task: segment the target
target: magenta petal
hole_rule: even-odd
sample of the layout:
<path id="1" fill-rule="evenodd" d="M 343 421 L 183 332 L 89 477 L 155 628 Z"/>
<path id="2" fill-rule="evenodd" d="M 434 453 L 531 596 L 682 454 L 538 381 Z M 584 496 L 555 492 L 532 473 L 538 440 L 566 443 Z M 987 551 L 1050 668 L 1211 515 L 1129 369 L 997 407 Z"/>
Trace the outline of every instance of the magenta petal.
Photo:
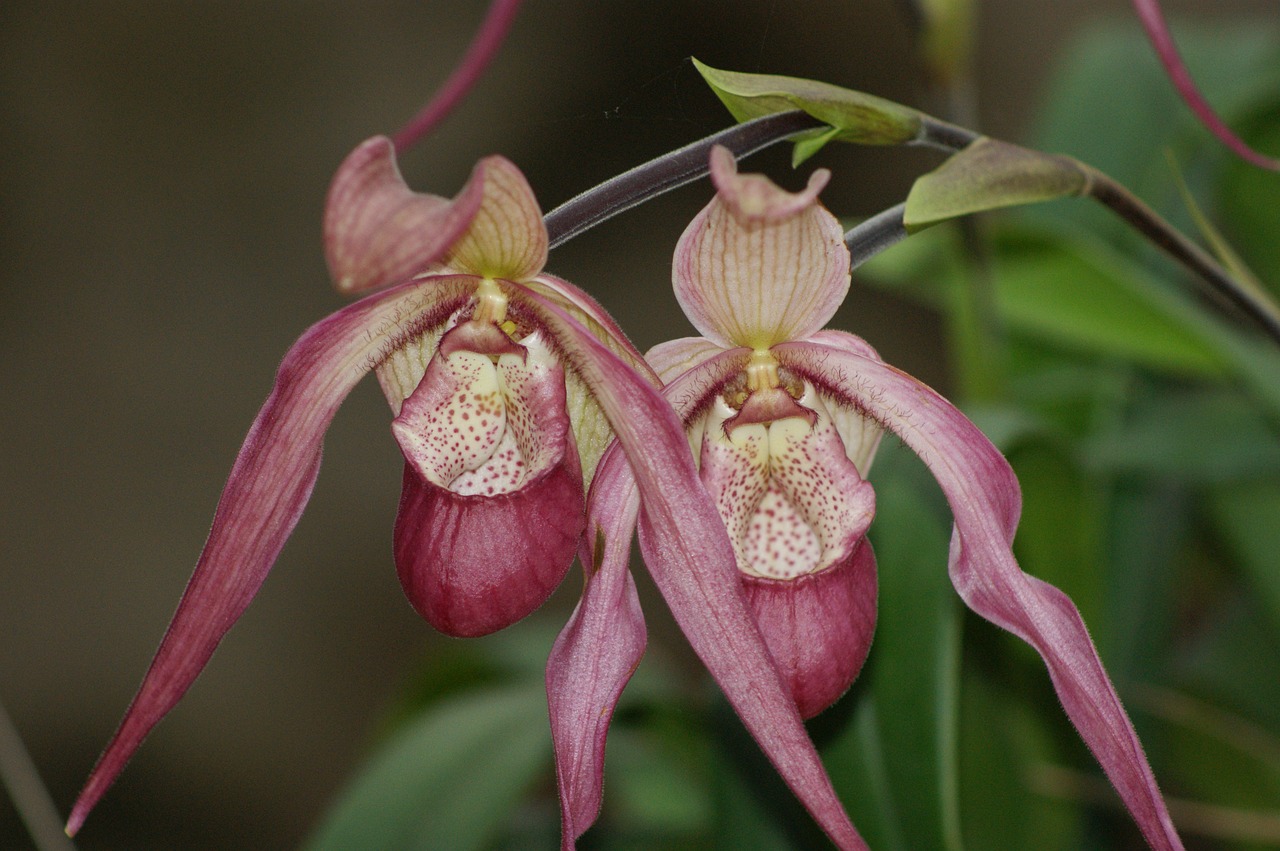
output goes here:
<path id="1" fill-rule="evenodd" d="M 876 561 L 870 545 L 864 538 L 845 561 L 817 573 L 786 581 L 743 575 L 747 600 L 769 649 L 793 695 L 802 718 L 810 718 L 827 708 L 848 690 L 859 673 L 870 649 L 876 621 Z"/>
<path id="2" fill-rule="evenodd" d="M 201 671 L 221 639 L 253 598 L 302 512 L 318 474 L 323 435 L 342 400 L 363 375 L 401 341 L 396 337 L 370 333 L 370 329 L 395 328 L 427 301 L 423 285 L 414 282 L 362 300 L 310 327 L 286 354 L 271 393 L 252 426 L 224 488 L 204 550 L 153 661 L 120 726 L 97 763 L 71 813 L 67 830 L 73 834 L 151 729 L 174 706 Z"/>
<path id="3" fill-rule="evenodd" d="M 1168 75 L 1184 100 L 1204 126 L 1210 130 L 1218 139 L 1240 157 L 1255 166 L 1274 171 L 1280 171 L 1280 161 L 1255 151 L 1235 134 L 1216 113 L 1197 88 L 1177 49 L 1163 16 L 1158 0 L 1133 0 L 1134 7 Z"/>
<path id="4" fill-rule="evenodd" d="M 931 469 L 951 506 L 955 523 L 950 556 L 950 574 L 956 589 L 972 610 L 1026 641 L 1040 653 L 1067 714 L 1103 768 L 1152 848 L 1181 850 L 1182 846 L 1135 732 L 1106 673 L 1075 606 L 1062 591 L 1021 571 L 1010 550 L 1022 502 L 1017 481 L 1006 460 L 981 432 L 944 398 L 906 373 L 849 351 L 812 343 L 789 343 L 774 348 L 779 360 L 838 398 L 846 399 L 898 435 Z"/>
<path id="5" fill-rule="evenodd" d="M 577 838 L 593 824 L 601 808 L 606 736 L 619 697 L 643 655 L 647 634 L 633 578 L 628 568 L 639 503 L 634 483 L 620 453 L 615 450 L 606 453 L 592 486 L 588 529 L 581 550 L 586 582 L 581 600 L 555 644 L 548 659 L 546 681 L 563 824 L 562 848 L 572 849 Z"/>
<path id="6" fill-rule="evenodd" d="M 554 303 L 528 292 L 525 304 L 556 340 L 564 362 L 590 387 L 609 420 L 633 470 L 642 505 L 641 542 L 649 570 L 690 643 L 721 686 L 735 710 L 793 791 L 839 848 L 867 848 L 849 820 L 746 605 L 727 532 L 699 479 L 682 425 L 663 396 Z"/>

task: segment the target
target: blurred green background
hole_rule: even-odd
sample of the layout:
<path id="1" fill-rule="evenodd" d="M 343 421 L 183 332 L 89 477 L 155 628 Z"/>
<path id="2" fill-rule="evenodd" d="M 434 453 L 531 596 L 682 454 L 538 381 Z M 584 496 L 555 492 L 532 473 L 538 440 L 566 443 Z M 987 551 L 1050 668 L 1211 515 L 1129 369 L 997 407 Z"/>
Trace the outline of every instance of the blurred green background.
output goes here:
<path id="1" fill-rule="evenodd" d="M 483 14 L 483 2 L 88 4 L 10 0 L 0 14 L 0 433 L 5 485 L 0 490 L 0 694 L 64 812 L 134 691 L 199 552 L 223 479 L 285 349 L 307 325 L 338 307 L 322 261 L 318 218 L 329 176 L 351 146 L 408 119 L 449 71 Z M 1085 201 L 983 219 L 978 261 L 954 230 L 940 228 L 905 243 L 860 274 L 834 325 L 863 335 L 889 360 L 955 397 L 1006 451 L 1023 481 L 1026 507 L 1017 547 L 1024 568 L 1060 585 L 1076 599 L 1137 725 L 1190 848 L 1280 847 L 1280 382 L 1276 356 L 1191 296 L 1182 274 Z M 400 466 L 382 399 L 370 383 L 355 393 L 331 428 L 324 470 L 309 510 L 260 595 L 180 707 L 160 726 L 82 831 L 81 848 L 280 848 L 304 842 L 354 848 L 347 829 L 382 847 L 553 847 L 558 825 L 539 677 L 548 647 L 580 588 L 572 578 L 533 619 L 491 639 L 465 643 L 434 636 L 402 600 L 389 553 Z M 1140 841 L 1058 708 L 1039 662 L 1014 640 L 961 611 L 945 582 L 946 510 L 919 463 L 887 444 L 873 472 L 881 512 L 871 532 L 881 563 L 881 624 L 866 673 L 853 692 L 811 725 L 854 818 L 875 848 L 1141 848 Z M 930 110 L 943 109 L 899 2 L 569 2 L 528 2 L 497 62 L 456 115 L 401 163 L 412 186 L 452 195 L 480 155 L 500 151 L 522 167 L 546 208 L 632 165 L 727 125 L 728 117 L 688 63 L 824 79 Z M 1077 156 L 1111 173 L 1189 231 L 1193 228 L 1164 155 L 1171 149 L 1196 198 L 1264 281 L 1280 285 L 1280 178 L 1236 164 L 1187 118 L 1132 23 L 1128 2 L 979 2 L 972 105 L 984 132 Z M 588 848 L 809 848 L 822 842 L 769 772 L 641 577 L 652 643 L 611 736 L 605 815 Z M 689 331 L 669 291 L 670 255 L 681 229 L 710 196 L 701 182 L 610 222 L 554 252 L 549 269 L 596 293 L 642 348 Z M 1181 43 L 1213 102 L 1267 153 L 1280 154 L 1280 7 L 1272 0 L 1169 3 Z M 824 202 L 852 220 L 899 201 L 936 153 L 829 146 L 812 164 L 836 171 Z M 320 834 L 316 827 L 357 766 L 381 743 L 391 755 Z M 10 803 L 0 799 L 0 848 L 29 844 Z M 796 187 L 781 147 L 747 164 Z M 370 801 L 389 809 L 368 828 Z"/>

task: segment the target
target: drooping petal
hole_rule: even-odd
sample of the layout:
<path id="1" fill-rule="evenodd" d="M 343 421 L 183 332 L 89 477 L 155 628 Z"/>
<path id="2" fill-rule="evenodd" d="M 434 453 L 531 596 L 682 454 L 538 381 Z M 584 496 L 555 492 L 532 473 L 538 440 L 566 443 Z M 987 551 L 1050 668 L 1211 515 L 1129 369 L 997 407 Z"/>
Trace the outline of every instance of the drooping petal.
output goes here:
<path id="1" fill-rule="evenodd" d="M 454 636 L 479 636 L 501 629 L 528 615 L 545 601 L 568 573 L 586 520 L 580 462 L 567 415 L 564 372 L 536 334 L 524 339 L 523 352 L 499 355 L 496 364 L 489 354 L 457 349 L 448 342 L 469 329 L 472 322 L 449 331 L 415 392 L 405 401 L 392 427 L 408 465 L 395 530 L 396 565 L 404 589 L 414 607 L 438 630 Z"/>
<path id="2" fill-rule="evenodd" d="M 816 171 L 803 192 L 792 194 L 779 188 L 762 175 L 738 175 L 731 153 L 717 146 L 711 153 L 711 173 L 719 194 L 690 224 L 679 241 L 672 270 L 676 297 L 692 323 L 704 336 L 726 348 L 741 345 L 762 351 L 779 342 L 807 337 L 821 329 L 839 307 L 850 286 L 850 258 L 838 220 L 817 203 L 817 195 L 830 177 L 825 170 Z"/>
<path id="3" fill-rule="evenodd" d="M 482 162 L 454 201 L 409 190 L 398 169 L 391 140 L 378 136 L 365 141 L 346 157 L 333 179 L 328 193 L 324 217 L 324 239 L 326 259 L 337 291 L 355 295 L 405 280 L 435 265 L 468 227 L 483 198 Z"/>
<path id="4" fill-rule="evenodd" d="M 515 165 L 502 156 L 485 157 L 476 167 L 475 177 L 482 186 L 483 201 L 462 237 L 450 249 L 445 262 L 451 269 L 483 277 L 521 281 L 539 274 L 546 262 L 548 251 L 548 238 L 537 200 L 523 175 Z"/>
<path id="5" fill-rule="evenodd" d="M 647 635 L 634 581 L 628 567 L 639 506 L 637 492 L 622 455 L 615 446 L 603 459 L 589 498 L 589 519 L 580 554 L 585 574 L 585 589 L 576 609 L 557 639 L 547 662 L 546 680 L 563 826 L 562 847 L 571 850 L 576 840 L 596 820 L 602 803 L 605 742 L 615 706 L 644 652 Z"/>
<path id="6" fill-rule="evenodd" d="M 786 580 L 743 575 L 746 598 L 771 653 L 787 683 L 802 717 L 809 719 L 826 709 L 847 691 L 857 677 L 868 654 L 875 628 L 877 588 L 875 558 L 869 542 L 862 537 L 844 560 L 817 573 Z"/>
<path id="7" fill-rule="evenodd" d="M 362 300 L 310 327 L 285 355 L 271 393 L 252 426 L 224 488 L 204 550 L 153 661 L 120 726 L 94 768 L 71 813 L 67 831 L 74 833 L 151 729 L 175 705 L 206 664 L 220 640 L 252 600 L 300 516 L 309 497 L 318 472 L 323 434 L 342 400 L 361 377 L 415 330 L 418 322 L 429 321 L 435 307 L 459 296 L 470 283 L 454 277 L 427 282 L 412 282 Z"/>
<path id="8" fill-rule="evenodd" d="M 866 849 L 844 810 L 747 607 L 735 570 L 733 551 L 716 510 L 701 485 L 681 422 L 661 394 L 558 306 L 536 294 L 527 293 L 528 308 L 555 339 L 564 364 L 579 374 L 598 399 L 630 464 L 641 501 L 641 543 L 649 569 L 683 631 L 761 747 L 793 791 L 835 843 L 845 849 Z"/>
<path id="9" fill-rule="evenodd" d="M 1020 490 L 1009 464 L 979 430 L 939 394 L 899 370 L 845 349 L 810 342 L 783 344 L 773 350 L 781 362 L 883 423 L 917 453 L 933 472 L 952 508 L 955 523 L 950 554 L 950 572 L 954 586 L 971 609 L 1029 643 L 1044 659 L 1057 694 L 1074 725 L 1101 765 L 1151 846 L 1159 850 L 1182 848 L 1140 744 L 1074 604 L 1060 590 L 1020 570 L 1010 549 L 1020 510 Z"/>

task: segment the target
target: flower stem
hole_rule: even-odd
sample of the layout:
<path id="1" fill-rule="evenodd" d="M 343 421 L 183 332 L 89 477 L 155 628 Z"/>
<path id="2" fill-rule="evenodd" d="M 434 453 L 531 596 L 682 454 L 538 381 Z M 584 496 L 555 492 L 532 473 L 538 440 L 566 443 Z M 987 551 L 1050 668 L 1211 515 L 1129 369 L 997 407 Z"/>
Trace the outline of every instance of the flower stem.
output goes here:
<path id="1" fill-rule="evenodd" d="M 1209 287 L 1212 295 L 1236 308 L 1262 327 L 1272 339 L 1280 344 L 1280 307 L 1263 293 L 1252 293 L 1238 282 L 1202 248 L 1177 230 L 1136 196 L 1115 180 L 1085 164 L 1081 164 L 1090 180 L 1088 195 L 1106 206 L 1151 242 L 1191 271 L 1195 272 Z"/>
<path id="2" fill-rule="evenodd" d="M 419 141 L 453 110 L 474 85 L 501 47 L 519 8 L 521 0 L 493 0 L 480 28 L 463 57 L 450 76 L 428 104 L 392 138 L 396 153 L 402 153 Z"/>
<path id="3" fill-rule="evenodd" d="M 557 246 L 615 215 L 706 175 L 709 170 L 709 151 L 715 144 L 724 145 L 739 159 L 802 131 L 824 126 L 822 122 L 798 110 L 772 114 L 733 126 L 640 165 L 570 199 L 546 214 L 545 219 L 551 247 Z"/>
<path id="4" fill-rule="evenodd" d="M 42 851 L 74 851 L 74 846 L 69 838 L 63 833 L 61 819 L 16 728 L 4 707 L 0 703 L 0 783 L 6 787 L 16 809 L 36 847 Z"/>
<path id="5" fill-rule="evenodd" d="M 851 268 L 855 269 L 875 255 L 905 239 L 908 234 L 903 221 L 905 203 L 900 203 L 881 212 L 865 220 L 845 233 L 844 240 L 851 253 Z"/>
<path id="6" fill-rule="evenodd" d="M 1202 124 L 1239 157 L 1257 167 L 1273 171 L 1280 171 L 1280 160 L 1269 157 L 1254 150 L 1235 134 L 1217 114 L 1198 89 L 1179 53 L 1164 18 L 1158 0 L 1133 0 L 1133 5 L 1166 72 L 1184 101 L 1192 110 Z"/>

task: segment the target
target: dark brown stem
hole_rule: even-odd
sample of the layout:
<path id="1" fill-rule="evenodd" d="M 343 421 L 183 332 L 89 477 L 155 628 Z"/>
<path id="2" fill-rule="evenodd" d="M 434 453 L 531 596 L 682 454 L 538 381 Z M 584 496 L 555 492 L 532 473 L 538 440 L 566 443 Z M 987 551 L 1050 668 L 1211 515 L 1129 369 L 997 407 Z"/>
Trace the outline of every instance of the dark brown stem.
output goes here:
<path id="1" fill-rule="evenodd" d="M 1164 252 L 1195 273 L 1208 284 L 1212 293 L 1243 313 L 1263 328 L 1276 342 L 1280 344 L 1280 307 L 1261 294 L 1256 295 L 1246 290 L 1208 253 L 1174 228 L 1146 204 L 1113 179 L 1087 165 L 1080 164 L 1090 181 L 1087 194 L 1106 206 Z"/>

